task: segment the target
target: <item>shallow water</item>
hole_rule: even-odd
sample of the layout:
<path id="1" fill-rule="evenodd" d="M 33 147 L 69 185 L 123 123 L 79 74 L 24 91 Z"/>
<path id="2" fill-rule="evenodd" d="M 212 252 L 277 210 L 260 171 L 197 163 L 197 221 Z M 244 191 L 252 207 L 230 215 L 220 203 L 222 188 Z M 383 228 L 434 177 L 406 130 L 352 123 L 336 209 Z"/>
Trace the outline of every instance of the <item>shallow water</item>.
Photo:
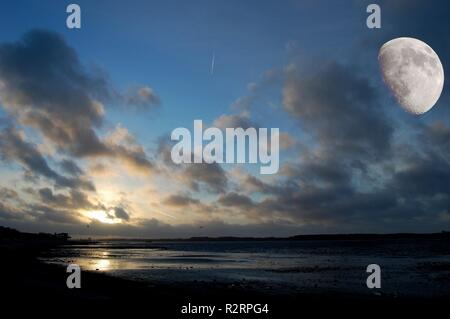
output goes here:
<path id="1" fill-rule="evenodd" d="M 95 244 L 71 246 L 65 246 L 51 251 L 49 255 L 42 258 L 47 262 L 62 264 L 76 263 L 84 270 L 105 272 L 114 276 L 150 282 L 211 282 L 242 287 L 248 289 L 266 290 L 273 293 L 284 292 L 372 294 L 372 293 L 396 296 L 420 296 L 425 297 L 450 296 L 450 246 L 447 241 L 431 240 L 379 240 L 319 241 L 205 241 L 201 242 L 173 241 L 101 241 Z M 382 271 L 382 288 L 378 290 L 369 290 L 366 285 L 366 267 L 370 264 L 379 264 Z"/>

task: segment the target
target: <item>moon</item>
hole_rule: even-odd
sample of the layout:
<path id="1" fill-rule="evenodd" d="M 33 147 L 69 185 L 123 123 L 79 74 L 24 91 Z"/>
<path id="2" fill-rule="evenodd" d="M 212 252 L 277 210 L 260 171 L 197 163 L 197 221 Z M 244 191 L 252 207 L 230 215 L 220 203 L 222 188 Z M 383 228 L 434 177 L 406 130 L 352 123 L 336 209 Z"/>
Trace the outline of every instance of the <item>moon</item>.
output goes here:
<path id="1" fill-rule="evenodd" d="M 388 41 L 384 44 L 379 51 L 378 58 L 384 81 L 391 91 L 402 108 L 407 112 L 418 115 L 422 114 L 430 110 L 438 100 L 441 94 L 444 83 L 444 71 L 440 60 L 438 56 L 432 48 L 422 41 L 414 38 L 402 37 Z"/>

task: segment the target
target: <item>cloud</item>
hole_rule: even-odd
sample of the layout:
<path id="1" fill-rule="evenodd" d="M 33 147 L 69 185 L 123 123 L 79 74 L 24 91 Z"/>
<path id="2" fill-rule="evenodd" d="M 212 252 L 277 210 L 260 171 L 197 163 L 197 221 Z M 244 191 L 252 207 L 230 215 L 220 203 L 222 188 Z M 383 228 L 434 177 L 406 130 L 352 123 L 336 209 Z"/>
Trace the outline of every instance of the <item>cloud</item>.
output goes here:
<path id="1" fill-rule="evenodd" d="M 65 208 L 65 203 L 59 207 L 58 202 L 62 198 L 58 196 L 55 196 L 57 202 L 52 202 L 47 205 L 46 203 L 25 201 L 21 199 L 16 199 L 14 204 L 4 203 L 0 203 L 0 221 L 6 225 L 13 225 L 17 224 L 26 227 L 35 231 L 37 230 L 36 225 L 44 224 L 48 227 L 53 228 L 53 231 L 59 231 L 60 227 L 70 225 L 76 225 L 80 224 L 80 215 L 76 210 Z M 40 192 L 44 199 L 51 195 L 44 190 Z M 73 206 L 79 205 L 78 203 Z"/>
<path id="2" fill-rule="evenodd" d="M 70 225 L 79 224 L 80 222 L 78 213 L 74 211 L 69 211 L 56 209 L 45 205 L 37 204 L 36 205 L 32 204 L 33 205 L 29 205 L 29 209 L 27 212 L 28 215 L 33 217 L 33 222 L 36 223 L 42 222 L 43 223 L 55 224 L 62 225 L 66 224 Z"/>
<path id="3" fill-rule="evenodd" d="M 186 195 L 174 194 L 169 196 L 162 202 L 165 204 L 171 206 L 177 206 L 181 207 L 188 206 L 194 204 L 198 204 L 201 202 L 198 200 L 190 197 Z"/>
<path id="4" fill-rule="evenodd" d="M 69 195 L 63 194 L 54 194 L 50 188 L 46 187 L 38 190 L 37 194 L 42 203 L 48 206 L 56 207 L 62 209 L 72 209 L 77 210 L 82 209 L 86 210 L 99 209 L 100 207 L 91 203 L 87 197 L 86 194 L 77 190 L 70 190 Z"/>
<path id="5" fill-rule="evenodd" d="M 84 174 L 83 170 L 73 161 L 69 159 L 63 159 L 60 163 L 60 167 L 67 173 L 73 176 L 78 176 Z"/>
<path id="6" fill-rule="evenodd" d="M 280 132 L 279 135 L 279 142 L 280 146 L 279 146 L 281 150 L 287 150 L 292 149 L 295 145 L 295 139 L 288 133 L 284 132 Z"/>
<path id="7" fill-rule="evenodd" d="M 160 98 L 156 94 L 153 89 L 148 86 L 141 86 L 141 87 L 130 89 L 128 91 L 124 96 L 124 100 L 126 105 L 137 109 L 150 109 L 160 105 L 161 103 Z"/>
<path id="8" fill-rule="evenodd" d="M 62 187 L 79 188 L 93 191 L 95 188 L 92 182 L 78 177 L 73 178 L 69 178 L 59 174 L 50 167 L 44 157 L 39 152 L 34 145 L 25 140 L 25 135 L 13 128 L 8 128 L 0 133 L 0 153 L 3 159 L 7 161 L 16 161 L 20 163 L 28 170 L 33 173 L 51 180 L 58 186 Z"/>
<path id="9" fill-rule="evenodd" d="M 312 73 L 301 74 L 294 68 L 288 68 L 284 84 L 283 95 L 284 110 L 295 118 L 302 133 L 310 135 L 313 141 L 304 144 L 300 156 L 285 162 L 278 177 L 264 181 L 250 175 L 239 178 L 237 189 L 246 195 L 233 192 L 221 195 L 217 202 L 228 209 L 233 208 L 248 216 L 253 216 L 260 222 L 289 223 L 300 225 L 304 229 L 320 229 L 324 231 L 395 231 L 399 227 L 410 230 L 429 229 L 440 226 L 450 203 L 450 194 L 447 173 L 450 169 L 450 129 L 442 122 L 430 124 L 415 124 L 410 140 L 394 139 L 400 130 L 387 115 L 378 98 L 378 93 L 367 77 L 356 69 L 334 62 L 323 64 Z M 255 201 L 253 194 L 259 194 Z M 419 219 L 423 225 L 416 224 Z"/>
<path id="10" fill-rule="evenodd" d="M 336 62 L 331 62 L 320 66 L 317 72 L 308 76 L 303 76 L 291 68 L 287 72 L 283 93 L 284 110 L 299 120 L 301 126 L 316 139 L 320 147 L 332 149 L 333 156 L 337 157 L 342 153 L 345 157 L 353 156 L 357 158 L 370 156 L 379 157 L 385 156 L 390 149 L 390 141 L 393 130 L 388 119 L 383 112 L 377 98 L 377 94 L 367 78 Z"/>
<path id="11" fill-rule="evenodd" d="M 239 185 L 242 190 L 247 191 L 251 193 L 258 193 L 274 195 L 278 194 L 281 192 L 286 191 L 286 188 L 275 185 L 274 184 L 265 182 L 258 178 L 254 176 L 247 174 L 240 184 Z"/>
<path id="12" fill-rule="evenodd" d="M 280 133 L 280 143 L 294 151 L 301 147 L 301 152 L 285 160 L 278 175 L 264 178 L 245 174 L 228 174 L 220 164 L 173 165 L 170 156 L 170 142 L 159 141 L 155 164 L 130 131 L 118 124 L 101 136 L 107 99 L 118 98 L 128 107 L 155 108 L 161 101 L 149 86 L 136 86 L 123 95 L 114 92 L 103 75 L 92 73 L 81 64 L 75 52 L 58 36 L 49 32 L 34 31 L 25 36 L 22 41 L 0 44 L 0 94 L 3 106 L 20 124 L 34 128 L 55 146 L 62 159 L 50 160 L 20 130 L 8 129 L 1 133 L 0 146 L 2 157 L 7 161 L 20 163 L 29 176 L 41 176 L 55 184 L 31 191 L 21 199 L 19 190 L 1 189 L 0 218 L 10 224 L 36 230 L 66 231 L 76 234 L 91 235 L 81 221 L 80 210 L 103 209 L 112 220 L 119 219 L 125 223 L 109 225 L 92 222 L 98 235 L 149 237 L 180 237 L 204 235 L 291 235 L 302 232 L 428 231 L 447 227 L 450 199 L 450 129 L 446 123 L 440 122 L 429 124 L 425 121 L 411 125 L 415 133 L 410 135 L 392 119 L 382 103 L 371 76 L 366 70 L 338 62 L 319 62 L 311 72 L 302 72 L 291 65 L 283 72 L 273 71 L 273 78 L 250 84 L 248 95 L 237 100 L 233 107 L 239 109 L 239 114 L 223 114 L 212 123 L 218 127 L 257 127 L 249 110 L 277 85 L 269 88 L 271 83 L 283 76 L 282 102 L 284 114 L 277 114 L 274 119 L 289 116 L 294 122 L 289 122 L 289 133 Z M 133 204 L 103 203 L 90 190 L 87 183 L 81 159 L 90 159 L 88 172 L 105 173 L 107 160 L 117 160 L 134 173 L 162 172 L 163 186 L 170 189 L 151 201 L 162 213 L 186 217 L 181 222 L 177 219 L 170 225 L 156 219 L 140 218 Z M 58 171 L 51 167 L 56 162 Z"/>
<path id="13" fill-rule="evenodd" d="M 0 199 L 3 201 L 7 201 L 14 200 L 18 198 L 18 194 L 15 190 L 5 187 L 0 187 Z"/>
<path id="14" fill-rule="evenodd" d="M 9 205 L 5 203 L 0 202 L 0 220 L 5 220 L 9 221 L 16 220 L 25 221 L 26 216 L 23 215 L 21 211 L 17 210 L 14 206 Z"/>
<path id="15" fill-rule="evenodd" d="M 258 126 L 254 123 L 253 123 L 249 117 L 249 115 L 245 113 L 240 113 L 242 114 L 224 114 L 222 115 L 214 121 L 212 126 L 216 127 L 220 129 L 224 130 L 227 128 L 241 128 L 246 129 L 250 127 L 254 127 L 257 128 Z"/>
<path id="16" fill-rule="evenodd" d="M 437 121 L 419 129 L 419 140 L 425 151 L 426 151 L 433 155 L 442 159 L 448 159 L 450 152 L 450 128 L 441 121 Z"/>
<path id="17" fill-rule="evenodd" d="M 157 153 L 161 170 L 167 177 L 175 183 L 180 182 L 184 185 L 188 186 L 190 190 L 200 192 L 204 190 L 211 193 L 224 193 L 228 187 L 228 178 L 226 172 L 220 164 L 214 162 L 210 164 L 204 163 L 189 163 L 177 165 L 171 160 L 171 149 L 173 142 L 168 139 L 166 135 L 158 139 Z"/>
<path id="18" fill-rule="evenodd" d="M 47 138 L 63 149 L 68 149 L 72 153 L 80 156 L 107 153 L 107 149 L 103 146 L 92 127 L 101 125 L 104 111 L 102 104 L 95 98 L 102 98 L 108 91 L 107 83 L 103 78 L 87 73 L 81 65 L 75 50 L 68 46 L 61 36 L 51 32 L 34 30 L 25 34 L 21 41 L 10 43 L 4 43 L 0 45 L 0 65 L 1 99 L 4 106 L 24 124 L 29 125 L 39 130 Z"/>
<path id="19" fill-rule="evenodd" d="M 107 143 L 97 135 L 96 130 L 103 125 L 105 110 L 102 102 L 117 96 L 114 90 L 102 74 L 97 74 L 86 69 L 81 63 L 75 50 L 66 44 L 63 38 L 57 34 L 51 32 L 39 30 L 34 30 L 25 34 L 20 41 L 0 44 L 0 96 L 2 104 L 7 111 L 22 124 L 38 130 L 45 138 L 56 146 L 58 150 L 78 158 L 103 156 L 120 159 L 143 172 L 150 172 L 152 165 L 143 150 L 134 146 L 132 150 L 122 145 Z M 142 105 L 150 103 L 156 103 L 156 94 L 148 87 L 142 87 L 137 90 L 138 95 L 128 99 Z"/>
<path id="20" fill-rule="evenodd" d="M 252 206 L 253 206 L 253 202 L 250 197 L 232 192 L 220 196 L 217 202 L 224 206 L 233 207 L 248 208 Z"/>
<path id="21" fill-rule="evenodd" d="M 124 221 L 128 221 L 130 220 L 130 216 L 129 213 L 126 212 L 124 208 L 120 207 L 115 207 L 114 210 L 114 215 L 115 217 Z"/>
<path id="22" fill-rule="evenodd" d="M 282 174 L 289 177 L 290 179 L 302 184 L 312 184 L 321 185 L 321 187 L 325 187 L 328 185 L 344 185 L 351 182 L 352 174 L 356 172 L 356 169 L 347 168 L 344 164 L 327 157 L 325 158 L 313 154 L 312 156 L 305 155 L 300 163 L 287 163 L 282 169 Z"/>
<path id="23" fill-rule="evenodd" d="M 357 70 L 336 62 L 322 64 L 314 73 L 302 74 L 290 67 L 285 74 L 283 97 L 284 110 L 296 120 L 302 133 L 310 135 L 314 142 L 305 144 L 299 158 L 294 159 L 283 166 L 280 176 L 265 180 L 249 175 L 237 182 L 237 192 L 227 192 L 228 187 L 216 190 L 220 195 L 216 202 L 224 209 L 216 209 L 222 216 L 226 212 L 250 220 L 256 224 L 272 222 L 276 225 L 293 224 L 306 229 L 338 230 L 365 229 L 388 229 L 389 221 L 393 219 L 406 224 L 410 215 L 402 216 L 401 211 L 407 208 L 388 189 L 389 173 L 378 172 L 386 162 L 395 161 L 392 145 L 394 132 L 393 125 L 380 104 L 377 91 L 366 76 Z M 214 122 L 213 126 L 228 127 L 247 127 L 253 124 L 247 112 L 239 115 L 223 115 Z M 207 175 L 196 163 L 181 171 L 177 171 L 176 175 L 184 180 L 194 190 L 199 190 L 197 177 Z M 294 142 L 289 135 L 285 137 L 287 146 L 291 147 Z M 190 202 L 184 197 L 180 202 L 185 205 Z M 227 177 L 227 184 L 236 182 Z M 195 168 L 199 173 L 189 174 Z M 217 185 L 217 180 L 209 185 Z M 378 213 L 381 219 L 376 219 Z"/>
<path id="24" fill-rule="evenodd" d="M 219 164 L 215 163 L 210 164 L 202 163 L 196 164 L 188 164 L 181 174 L 180 177 L 186 184 L 190 186 L 192 190 L 199 191 L 200 187 L 204 187 L 207 191 L 215 193 L 222 193 L 226 191 L 228 184 L 228 179 L 224 170 Z"/>
<path id="25" fill-rule="evenodd" d="M 369 184 L 361 186 L 363 180 L 358 179 L 358 170 L 351 170 L 345 167 L 328 165 L 319 161 L 312 165 L 311 161 L 293 164 L 294 170 L 286 174 L 288 180 L 282 183 L 266 183 L 254 177 L 248 176 L 242 186 L 246 189 L 266 195 L 261 201 L 242 200 L 247 212 L 273 221 L 280 219 L 304 226 L 337 232 L 350 231 L 383 232 L 398 231 L 400 225 L 403 231 L 434 230 L 447 227 L 449 223 L 443 224 L 442 218 L 446 213 L 450 204 L 449 163 L 450 153 L 447 151 L 443 152 L 448 142 L 443 139 L 441 144 L 433 143 L 433 151 L 421 152 L 426 148 L 425 144 L 416 149 L 409 147 L 398 148 L 396 155 L 385 159 L 390 163 L 376 180 Z M 373 175 L 379 168 L 375 162 L 366 162 L 367 170 Z M 421 134 L 427 134 L 437 125 L 423 126 Z M 230 205 L 239 205 L 239 200 L 229 201 Z M 437 135 L 442 136 L 447 132 L 441 132 Z"/>
<path id="26" fill-rule="evenodd" d="M 231 109 L 235 111 L 241 112 L 245 114 L 250 112 L 254 105 L 255 105 L 259 102 L 267 103 L 267 101 L 263 99 L 265 93 L 275 86 L 273 85 L 278 82 L 282 77 L 282 72 L 277 69 L 269 69 L 264 72 L 257 82 L 252 82 L 247 85 L 247 94 L 243 96 L 237 98 L 231 105 Z"/>
<path id="27" fill-rule="evenodd" d="M 111 131 L 105 139 L 105 143 L 111 151 L 115 153 L 116 158 L 127 166 L 131 171 L 139 173 L 151 173 L 156 167 L 148 158 L 144 148 L 138 143 L 133 135 L 125 128 L 119 124 Z"/>

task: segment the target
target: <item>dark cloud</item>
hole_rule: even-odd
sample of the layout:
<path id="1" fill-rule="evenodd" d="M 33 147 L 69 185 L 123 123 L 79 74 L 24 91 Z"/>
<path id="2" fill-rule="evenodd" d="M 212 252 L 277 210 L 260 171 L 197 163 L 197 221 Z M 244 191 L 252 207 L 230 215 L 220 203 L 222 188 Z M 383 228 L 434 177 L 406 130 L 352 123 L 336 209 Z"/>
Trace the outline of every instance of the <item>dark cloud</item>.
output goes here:
<path id="1" fill-rule="evenodd" d="M 351 63 L 315 61 L 312 67 L 288 67 L 284 79 L 283 102 L 284 110 L 297 121 L 302 136 L 306 141 L 298 158 L 292 158 L 282 166 L 279 178 L 268 181 L 249 176 L 238 186 L 239 190 L 251 195 L 246 202 L 248 214 L 268 215 L 273 220 L 286 218 L 295 223 L 340 231 L 389 231 L 393 229 L 422 229 L 449 226 L 439 226 L 441 216 L 449 210 L 449 191 L 450 131 L 446 123 L 425 124 L 423 120 L 400 118 L 403 123 L 398 123 L 384 104 L 387 100 L 379 97 L 385 87 L 379 87 L 380 81 L 376 56 L 381 45 L 394 37 L 409 36 L 419 38 L 430 44 L 440 56 L 447 72 L 449 67 L 444 58 L 449 55 L 450 41 L 447 36 L 450 7 L 445 1 L 439 1 L 437 5 L 430 6 L 426 1 L 381 1 L 382 15 L 382 29 L 364 33 L 356 51 L 354 47 L 344 54 L 344 60 Z M 254 100 L 251 94 L 237 101 L 245 110 Z M 435 110 L 434 114 L 444 114 L 446 98 L 442 97 Z M 356 3 L 363 13 L 370 1 Z M 363 26 L 367 15 L 361 14 Z M 405 129 L 405 122 L 412 127 Z"/>
<path id="2" fill-rule="evenodd" d="M 174 142 L 169 140 L 166 135 L 158 139 L 157 150 L 158 158 L 161 162 L 161 166 L 166 167 L 166 173 L 171 179 L 180 181 L 194 191 L 199 192 L 203 190 L 213 193 L 224 193 L 228 187 L 228 178 L 226 172 L 220 164 L 214 162 L 210 164 L 204 163 L 177 164 L 173 163 L 171 156 L 171 150 Z M 193 160 L 193 154 L 191 154 L 191 160 Z"/>
<path id="3" fill-rule="evenodd" d="M 400 196 L 410 198 L 417 198 L 438 196 L 439 194 L 449 196 L 450 194 L 450 163 L 431 159 L 423 159 L 417 158 L 413 163 L 407 164 L 405 168 L 397 172 L 393 177 L 392 189 Z"/>
<path id="4" fill-rule="evenodd" d="M 16 201 L 13 206 L 5 203 L 0 203 L 0 221 L 6 225 L 12 225 L 16 224 L 27 227 L 33 231 L 37 231 L 36 225 L 43 224 L 47 225 L 49 227 L 53 227 L 53 232 L 59 232 L 58 227 L 59 228 L 65 225 L 76 225 L 80 223 L 79 217 L 80 217 L 79 213 L 74 210 L 63 207 L 57 207 L 56 203 L 54 203 L 50 206 L 40 202 L 32 202 Z M 42 196 L 46 196 L 50 194 L 45 194 L 45 190 L 42 191 Z"/>
<path id="5" fill-rule="evenodd" d="M 124 208 L 120 207 L 115 207 L 114 210 L 114 215 L 115 217 L 124 221 L 128 221 L 130 220 L 130 216 L 129 213 L 126 212 Z"/>
<path id="6" fill-rule="evenodd" d="M 331 158 L 322 158 L 319 156 L 309 156 L 306 154 L 300 163 L 287 163 L 282 169 L 281 173 L 289 177 L 290 180 L 302 184 L 322 185 L 320 186 L 325 187 L 332 185 L 345 185 L 351 182 L 352 174 L 354 174 L 356 170 L 352 170 L 344 165 L 344 164 L 337 159 L 336 161 Z"/>
<path id="7" fill-rule="evenodd" d="M 80 224 L 79 215 L 76 211 L 57 209 L 45 205 L 37 204 L 33 204 L 29 206 L 27 213 L 30 216 L 34 218 L 33 222 L 39 223 L 39 222 L 43 223 L 47 223 L 61 225 L 67 224 L 72 225 Z"/>
<path id="8" fill-rule="evenodd" d="M 91 72 L 82 65 L 74 49 L 68 46 L 62 37 L 55 33 L 39 30 L 35 30 L 25 34 L 21 41 L 0 44 L 0 95 L 2 104 L 11 115 L 19 120 L 21 124 L 32 127 L 39 131 L 47 140 L 52 142 L 61 151 L 76 157 L 104 156 L 117 158 L 133 165 L 146 172 L 154 168 L 142 150 L 131 150 L 124 146 L 104 142 L 94 130 L 103 124 L 104 108 L 102 102 L 117 96 L 114 89 L 110 86 L 104 75 Z M 144 86 L 140 91 L 141 100 L 135 102 L 145 103 L 154 102 L 156 98 L 153 92 Z"/>
<path id="9" fill-rule="evenodd" d="M 183 207 L 184 206 L 188 206 L 192 204 L 198 204 L 201 202 L 198 200 L 190 197 L 186 195 L 182 195 L 176 194 L 175 195 L 171 195 L 166 198 L 163 202 L 165 204 L 171 206 L 179 206 Z"/>
<path id="10" fill-rule="evenodd" d="M 418 135 L 428 137 L 397 148 L 394 156 L 388 157 L 385 161 L 389 163 L 382 171 L 379 180 L 363 184 L 364 179 L 358 177 L 359 170 L 351 170 L 336 166 L 323 167 L 319 161 L 313 167 L 310 160 L 306 166 L 300 162 L 293 165 L 286 175 L 287 181 L 269 184 L 251 176 L 246 178 L 244 184 L 246 189 L 268 195 L 260 201 L 244 201 L 247 213 L 268 216 L 269 220 L 280 219 L 336 232 L 350 231 L 385 232 L 403 230 L 419 231 L 444 229 L 450 225 L 444 217 L 448 213 L 450 205 L 450 154 L 446 137 L 450 130 L 437 123 L 423 126 Z M 376 161 L 366 161 L 367 170 L 372 173 L 381 169 Z"/>
<path id="11" fill-rule="evenodd" d="M 247 175 L 244 180 L 242 184 L 238 186 L 242 189 L 242 190 L 257 193 L 276 195 L 286 191 L 287 187 L 284 187 L 276 184 L 264 182 L 258 178 L 254 176 L 250 175 Z"/>
<path id="12" fill-rule="evenodd" d="M 9 220 L 7 221 L 14 220 L 23 220 L 25 219 L 22 213 L 15 208 L 5 203 L 0 202 L 0 219 L 3 220 Z"/>
<path id="13" fill-rule="evenodd" d="M 223 206 L 245 208 L 246 215 L 268 222 L 301 224 L 306 228 L 340 232 L 346 231 L 371 231 L 388 232 L 400 228 L 411 230 L 439 227 L 443 214 L 448 214 L 450 203 L 450 175 L 450 129 L 442 122 L 431 124 L 413 124 L 413 132 L 407 131 L 411 138 L 394 140 L 394 136 L 399 130 L 389 118 L 379 99 L 377 91 L 366 76 L 356 69 L 334 62 L 323 64 L 311 73 L 302 74 L 290 67 L 287 72 L 284 87 L 284 107 L 286 112 L 294 117 L 303 133 L 311 136 L 314 142 L 302 148 L 299 158 L 290 160 L 283 165 L 278 179 L 272 179 L 269 183 L 249 174 L 237 188 L 252 196 L 231 193 L 222 195 L 218 201 Z M 259 200 L 255 200 L 254 194 L 264 195 Z M 423 223 L 419 227 L 418 220 Z"/>
<path id="14" fill-rule="evenodd" d="M 362 221 L 365 226 L 372 225 L 381 225 L 380 218 L 389 209 L 396 206 L 396 200 L 395 195 L 391 193 L 380 192 L 364 193 L 351 188 L 341 187 L 333 187 L 323 188 L 311 186 L 307 186 L 294 191 L 290 190 L 282 195 L 266 199 L 258 204 L 258 210 L 272 216 L 276 216 L 290 219 L 294 222 L 333 228 L 338 231 L 343 227 L 348 228 L 354 227 Z M 382 226 L 377 229 L 383 229 Z"/>
<path id="15" fill-rule="evenodd" d="M 391 197 L 387 199 L 377 194 L 362 190 L 359 184 L 369 184 L 373 166 L 392 155 L 391 148 L 393 129 L 379 102 L 377 92 L 366 77 L 355 69 L 348 67 L 336 62 L 323 62 L 312 72 L 301 74 L 293 67 L 287 68 L 283 91 L 283 102 L 285 111 L 296 119 L 302 132 L 312 137 L 314 142 L 303 149 L 299 159 L 284 164 L 280 172 L 286 178 L 281 182 L 268 184 L 254 177 L 248 177 L 245 182 L 253 190 L 270 196 L 254 204 L 253 211 L 263 212 L 275 218 L 286 218 L 295 222 L 317 224 L 328 226 L 357 220 L 373 207 L 383 207 L 376 202 L 394 204 Z"/>
<path id="16" fill-rule="evenodd" d="M 375 89 L 370 84 L 368 79 L 352 70 L 336 62 L 331 62 L 319 66 L 314 74 L 305 76 L 292 69 L 287 72 L 283 94 L 284 107 L 287 112 L 297 118 L 303 130 L 312 135 L 326 152 L 332 152 L 334 158 L 341 156 L 349 158 L 352 156 L 356 160 L 362 156 L 383 157 L 390 149 L 390 141 L 393 130 L 388 119 L 384 114 L 378 101 Z"/>
<path id="17" fill-rule="evenodd" d="M 53 181 L 57 185 L 61 187 L 78 188 L 89 190 L 95 190 L 94 185 L 89 181 L 78 178 L 69 178 L 59 174 L 49 166 L 47 162 L 34 145 L 26 141 L 23 135 L 14 128 L 10 128 L 0 132 L 0 153 L 3 159 L 7 161 L 16 161 L 20 163 L 29 171 L 33 173 L 47 178 Z"/>
<path id="18" fill-rule="evenodd" d="M 71 153 L 81 156 L 108 152 L 94 132 L 93 127 L 98 126 L 102 123 L 103 110 L 101 104 L 95 100 L 107 92 L 107 85 L 104 79 L 87 73 L 82 67 L 75 51 L 65 43 L 62 37 L 54 33 L 34 30 L 26 34 L 20 42 L 0 44 L 0 76 L 2 83 L 1 97 L 4 105 L 8 110 L 19 117 L 21 122 L 36 128 L 57 145 L 63 149 L 68 148 Z"/>
<path id="19" fill-rule="evenodd" d="M 48 187 L 39 189 L 37 193 L 41 202 L 45 205 L 65 209 L 83 209 L 87 210 L 92 209 L 99 209 L 98 205 L 95 205 L 90 202 L 85 193 L 73 189 L 67 194 L 54 194 L 52 190 Z"/>
<path id="20" fill-rule="evenodd" d="M 190 186 L 192 190 L 199 191 L 201 187 L 204 187 L 207 191 L 215 193 L 222 193 L 226 191 L 228 184 L 228 179 L 224 170 L 219 164 L 215 163 L 210 164 L 204 163 L 199 163 L 195 164 L 186 164 L 187 166 L 181 173 L 180 177 L 184 182 Z"/>
<path id="21" fill-rule="evenodd" d="M 247 208 L 253 206 L 253 202 L 251 198 L 245 195 L 243 195 L 233 192 L 232 192 L 220 196 L 217 202 L 224 206 L 230 207 L 234 207 Z"/>
<path id="22" fill-rule="evenodd" d="M 131 147 L 122 145 L 110 145 L 110 149 L 114 151 L 118 159 L 129 167 L 132 171 L 146 174 L 156 170 L 155 165 L 149 160 L 145 151 L 143 147 L 136 143 L 134 143 Z"/>
<path id="23" fill-rule="evenodd" d="M 419 136 L 418 138 L 422 147 L 423 147 L 423 151 L 428 152 L 429 155 L 432 155 L 443 160 L 449 160 L 450 148 L 450 128 L 441 121 L 437 121 L 421 128 L 419 128 Z"/>
<path id="24" fill-rule="evenodd" d="M 123 163 L 134 172 L 141 173 L 150 173 L 156 169 L 155 165 L 150 162 L 144 149 L 137 141 L 135 137 L 125 128 L 119 124 L 114 129 L 110 131 L 108 135 L 105 139 L 105 143 L 110 150 L 114 152 L 116 158 Z"/>
<path id="25" fill-rule="evenodd" d="M 84 174 L 83 170 L 73 161 L 69 159 L 65 159 L 60 162 L 60 167 L 67 173 L 73 176 L 78 176 Z"/>

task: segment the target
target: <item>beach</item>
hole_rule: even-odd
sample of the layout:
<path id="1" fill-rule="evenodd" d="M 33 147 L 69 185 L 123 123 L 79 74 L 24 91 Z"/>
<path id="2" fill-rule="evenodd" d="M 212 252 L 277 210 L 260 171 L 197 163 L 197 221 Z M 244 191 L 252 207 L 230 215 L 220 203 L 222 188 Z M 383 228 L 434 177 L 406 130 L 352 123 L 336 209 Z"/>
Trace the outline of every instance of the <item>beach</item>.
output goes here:
<path id="1" fill-rule="evenodd" d="M 416 312 L 431 308 L 445 307 L 449 299 L 449 280 L 448 243 L 440 241 L 415 241 L 416 250 L 412 259 L 404 249 L 412 242 L 391 243 L 357 242 L 323 242 L 289 243 L 281 241 L 245 242 L 135 241 L 110 241 L 59 243 L 29 243 L 17 241 L 2 244 L 1 252 L 4 259 L 2 263 L 3 291 L 8 291 L 5 305 L 14 305 L 18 302 L 28 305 L 40 305 L 36 311 L 57 312 L 66 309 L 76 312 L 90 311 L 103 313 L 132 312 L 145 312 L 168 318 L 207 318 L 206 314 L 182 314 L 183 306 L 214 305 L 219 308 L 229 304 L 268 304 L 269 313 L 226 314 L 216 311 L 213 318 L 229 317 L 244 318 L 278 318 L 309 310 L 323 314 L 329 314 L 342 311 L 357 314 L 368 309 L 374 314 L 393 309 L 404 312 Z M 354 271 L 361 266 L 347 267 L 356 260 L 365 261 L 367 249 L 371 247 L 378 261 L 398 260 L 396 273 L 388 273 L 381 290 L 369 290 L 365 285 L 366 274 L 363 267 L 359 273 Z M 66 267 L 67 263 L 79 263 L 82 270 L 80 289 L 68 289 L 66 285 Z M 290 254 L 300 254 L 301 249 L 311 251 L 321 257 L 312 261 L 310 256 L 304 266 L 293 266 L 297 261 Z M 267 257 L 262 261 L 257 259 L 265 256 L 263 247 L 269 250 L 273 260 L 267 268 Z M 343 251 L 350 248 L 359 259 L 347 258 Z M 338 265 L 330 266 L 334 256 L 341 261 Z M 392 282 L 400 282 L 394 290 L 388 288 Z M 281 262 L 282 251 L 289 262 Z M 325 246 L 329 252 L 324 255 Z M 328 263 L 322 263 L 328 257 Z"/>

